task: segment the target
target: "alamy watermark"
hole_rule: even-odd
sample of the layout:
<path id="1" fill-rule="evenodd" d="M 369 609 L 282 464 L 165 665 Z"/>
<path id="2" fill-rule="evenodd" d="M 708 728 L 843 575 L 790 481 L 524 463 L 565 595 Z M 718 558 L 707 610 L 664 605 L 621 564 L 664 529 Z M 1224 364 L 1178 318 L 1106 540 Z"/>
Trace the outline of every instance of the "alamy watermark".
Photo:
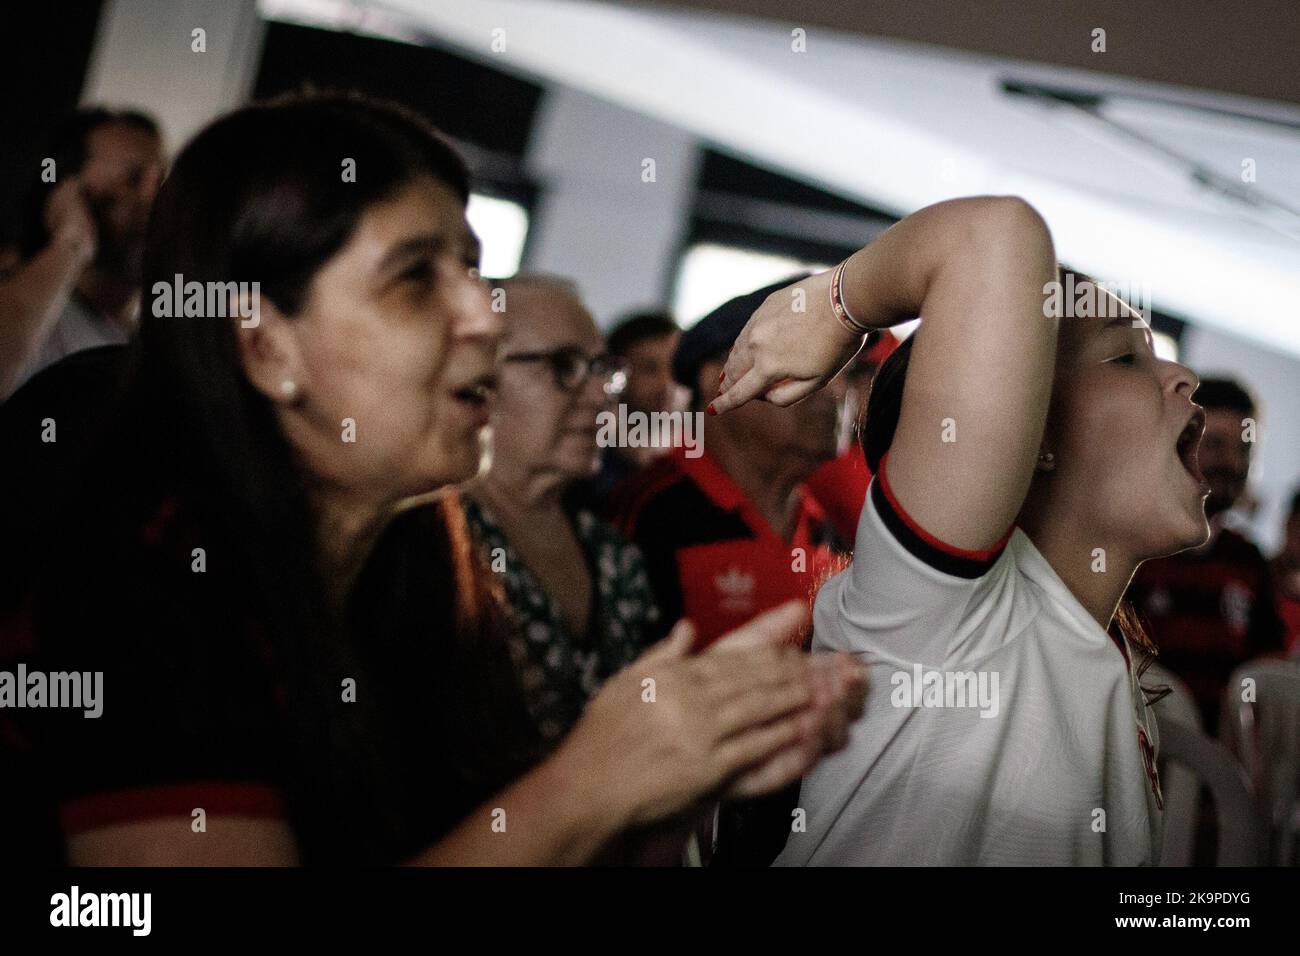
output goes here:
<path id="1" fill-rule="evenodd" d="M 58 672 L 29 671 L 24 663 L 18 663 L 16 671 L 0 670 L 0 708 L 56 708 L 83 709 L 84 717 L 93 719 L 101 716 L 103 707 L 102 689 L 103 672 Z"/>
<path id="2" fill-rule="evenodd" d="M 1133 318 L 1133 326 L 1138 327 L 1151 324 L 1152 295 L 1150 283 L 1131 281 L 1108 281 L 1079 278 L 1072 272 L 1066 272 L 1063 282 L 1055 280 L 1044 285 L 1042 291 L 1046 297 L 1043 308 L 1045 317 L 1058 318 L 1124 318 L 1136 313 L 1141 319 Z"/>
<path id="3" fill-rule="evenodd" d="M 54 927 L 119 927 L 130 928 L 134 936 L 149 936 L 151 931 L 151 912 L 152 894 L 148 892 L 81 892 L 79 885 L 72 885 L 67 893 L 56 893 L 51 896 L 50 925 Z"/>
<path id="4" fill-rule="evenodd" d="M 226 318 L 239 317 L 243 328 L 256 328 L 260 321 L 260 282 L 215 282 L 185 281 L 181 274 L 175 274 L 173 282 L 159 281 L 152 287 L 153 297 L 152 314 L 159 318 L 201 317 L 214 318 Z"/>
<path id="5" fill-rule="evenodd" d="M 925 708 L 978 708 L 982 719 L 995 717 L 999 711 L 999 673 L 986 671 L 944 671 L 924 668 L 920 663 L 915 663 L 910 671 L 896 670 L 889 681 L 893 687 L 890 696 L 891 705 L 896 707 Z"/>
<path id="6" fill-rule="evenodd" d="M 601 448 L 660 448 L 683 447 L 687 458 L 699 458 L 703 453 L 703 413 L 686 411 L 658 411 L 649 413 L 637 410 L 629 411 L 625 403 L 620 403 L 616 410 L 603 410 L 597 414 L 597 445 Z"/>

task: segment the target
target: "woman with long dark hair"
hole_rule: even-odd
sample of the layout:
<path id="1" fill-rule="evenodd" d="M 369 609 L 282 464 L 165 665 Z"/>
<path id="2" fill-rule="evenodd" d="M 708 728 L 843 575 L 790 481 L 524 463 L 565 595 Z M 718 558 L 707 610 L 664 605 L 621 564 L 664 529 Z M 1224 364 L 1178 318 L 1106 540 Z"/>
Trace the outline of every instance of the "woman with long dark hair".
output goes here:
<path id="1" fill-rule="evenodd" d="M 692 656 L 689 624 L 609 681 L 552 756 L 535 767 L 535 740 L 490 624 L 466 612 L 465 535 L 450 509 L 408 508 L 413 500 L 478 472 L 501 328 L 476 269 L 479 247 L 464 217 L 469 185 L 462 161 L 432 128 L 399 108 L 331 94 L 248 107 L 212 123 L 184 149 L 158 195 L 145 253 L 143 322 L 117 426 L 77 474 L 77 487 L 24 570 L 20 597 L 5 607 L 8 644 L 30 649 L 30 667 L 103 676 L 98 717 L 61 709 L 16 730 L 33 746 L 73 863 L 287 863 L 300 862 L 585 863 L 622 832 L 682 814 L 719 792 L 762 793 L 791 781 L 839 738 L 863 686 L 856 666 L 844 659 L 827 667 L 776 646 L 801 622 L 796 607 L 773 612 L 710 653 Z"/>
<path id="2" fill-rule="evenodd" d="M 726 364 L 717 414 L 760 396 L 784 405 L 826 384 L 861 347 L 865 333 L 920 315 L 916 334 L 884 363 L 872 387 L 863 438 L 866 459 L 875 476 L 858 526 L 854 563 L 820 589 L 814 619 L 814 650 L 851 651 L 872 668 L 873 692 L 848 748 L 805 776 L 800 803 L 808 815 L 807 831 L 790 835 L 778 864 L 898 863 L 1153 864 L 1158 860 L 1162 800 L 1156 768 L 1156 728 L 1142 688 L 1134 633 L 1109 635 L 1129 579 L 1141 561 L 1202 543 L 1208 532 L 1203 504 L 1207 489 L 1195 460 L 1204 415 L 1190 400 L 1198 381 L 1185 367 L 1157 357 L 1142 318 L 1099 287 L 1078 287 L 1090 306 L 1065 317 L 1051 236 L 1039 215 L 1021 199 L 984 197 L 940 203 L 907 217 L 838 268 L 772 295 L 752 317 Z"/>

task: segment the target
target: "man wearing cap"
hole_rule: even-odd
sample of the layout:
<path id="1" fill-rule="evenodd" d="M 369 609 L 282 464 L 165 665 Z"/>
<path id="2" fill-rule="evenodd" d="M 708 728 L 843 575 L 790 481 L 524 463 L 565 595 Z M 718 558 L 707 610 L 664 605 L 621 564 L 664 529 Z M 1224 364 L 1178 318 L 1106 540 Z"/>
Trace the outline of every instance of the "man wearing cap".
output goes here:
<path id="1" fill-rule="evenodd" d="M 663 620 L 691 619 L 704 645 L 756 615 L 791 598 L 811 599 L 817 586 L 842 565 L 843 548 L 823 510 L 801 483 L 820 466 L 836 456 L 839 406 L 835 391 L 826 389 L 787 409 L 755 401 L 723 417 L 704 416 L 703 452 L 674 448 L 667 456 L 619 486 L 611 499 L 612 516 L 627 536 L 642 549 Z M 716 395 L 726 355 L 752 313 L 770 293 L 786 288 L 796 277 L 728 301 L 683 334 L 673 361 L 674 378 L 691 392 L 691 410 L 701 413 Z M 784 844 L 798 787 L 789 799 L 765 798 L 769 806 L 763 813 L 724 814 L 714 864 L 768 865 Z"/>
<path id="2" fill-rule="evenodd" d="M 860 419 L 864 415 L 872 382 L 878 369 L 897 346 L 899 341 L 889 330 L 871 332 L 867 345 L 842 373 L 846 394 L 840 421 L 839 456 L 821 466 L 806 480 L 805 485 L 826 513 L 841 541 L 851 544 L 854 540 L 860 514 L 865 500 L 871 477 L 859 436 Z"/>
<path id="3" fill-rule="evenodd" d="M 794 597 L 808 597 L 832 566 L 834 553 L 844 550 L 822 508 L 801 484 L 819 467 L 836 456 L 839 407 L 834 392 L 825 390 L 788 409 L 757 401 L 725 417 L 704 416 L 703 452 L 674 448 L 664 459 L 619 486 L 611 502 L 613 516 L 625 533 L 640 546 L 650 564 L 651 581 L 667 621 L 686 616 L 695 623 L 701 644 L 709 642 L 761 611 Z M 704 411 L 716 393 L 725 358 L 741 328 L 767 295 L 790 284 L 786 281 L 728 301 L 684 333 L 673 359 L 673 377 L 690 391 L 692 412 Z"/>

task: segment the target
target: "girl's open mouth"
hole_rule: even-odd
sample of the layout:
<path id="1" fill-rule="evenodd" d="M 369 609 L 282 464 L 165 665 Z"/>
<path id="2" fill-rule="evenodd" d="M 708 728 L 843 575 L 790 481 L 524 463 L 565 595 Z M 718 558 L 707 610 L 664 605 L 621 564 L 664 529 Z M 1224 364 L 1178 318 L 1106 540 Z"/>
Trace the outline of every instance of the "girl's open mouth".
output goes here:
<path id="1" fill-rule="evenodd" d="M 1205 413 L 1198 407 L 1193 413 L 1187 424 L 1179 436 L 1176 446 L 1177 454 L 1185 469 L 1202 488 L 1208 490 L 1208 484 L 1200 469 L 1198 460 L 1199 444 L 1205 428 Z"/>

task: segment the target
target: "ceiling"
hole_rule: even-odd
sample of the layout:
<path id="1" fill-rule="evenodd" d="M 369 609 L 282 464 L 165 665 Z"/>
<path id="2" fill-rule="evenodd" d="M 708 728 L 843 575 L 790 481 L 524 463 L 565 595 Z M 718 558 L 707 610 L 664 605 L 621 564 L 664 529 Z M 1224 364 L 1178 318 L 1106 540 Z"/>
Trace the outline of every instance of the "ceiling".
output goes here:
<path id="1" fill-rule="evenodd" d="M 796 26 L 819 26 L 847 32 L 940 45 L 957 50 L 1103 72 L 1109 74 L 1285 102 L 1300 104 L 1300 2 L 1293 0 L 1086 0 L 801 0 L 797 5 L 785 0 L 654 0 L 641 4 L 769 18 Z M 1092 52 L 1092 29 L 1100 27 L 1106 30 L 1106 52 Z"/>
<path id="2" fill-rule="evenodd" d="M 504 71 L 575 88 L 689 131 L 711 146 L 899 216 L 948 197 L 986 193 L 1018 193 L 1033 203 L 1050 223 L 1061 259 L 1103 280 L 1145 285 L 1158 309 L 1221 329 L 1290 355 L 1300 356 L 1300 107 L 1169 85 L 1103 72 L 907 43 L 808 25 L 804 55 L 792 51 L 790 19 L 769 21 L 659 4 L 653 6 L 570 0 L 475 0 L 471 3 L 429 3 L 425 0 L 365 0 L 364 9 L 385 12 L 410 29 L 417 42 L 445 45 Z M 1007 95 L 1007 79 L 1098 94 L 1100 106 L 1084 112 L 1057 101 Z M 277 0 L 276 6 L 320 6 L 321 0 Z M 838 4 L 814 1 L 804 6 L 822 14 Z M 1036 26 L 1022 23 L 1019 35 L 1034 37 Z M 496 35 L 509 38 L 503 50 L 492 47 Z M 743 6 L 748 14 L 765 5 L 756 0 Z M 909 8 L 925 8 L 927 0 L 909 0 Z"/>

